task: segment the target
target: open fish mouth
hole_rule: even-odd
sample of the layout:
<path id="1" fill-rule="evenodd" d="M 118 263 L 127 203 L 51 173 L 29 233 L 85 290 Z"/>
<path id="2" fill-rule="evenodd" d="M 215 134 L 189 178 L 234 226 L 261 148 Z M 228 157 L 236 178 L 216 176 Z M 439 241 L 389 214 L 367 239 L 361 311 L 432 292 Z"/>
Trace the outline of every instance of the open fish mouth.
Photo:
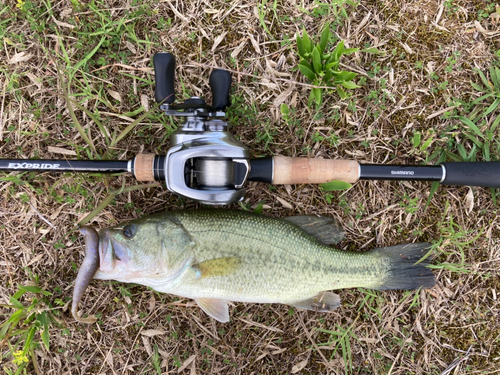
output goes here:
<path id="1" fill-rule="evenodd" d="M 104 271 L 111 271 L 114 267 L 113 247 L 110 238 L 105 231 L 102 230 L 98 233 L 100 234 L 99 247 L 99 270 Z"/>
<path id="2" fill-rule="evenodd" d="M 81 234 L 84 235 L 85 245 L 85 256 L 75 281 L 72 305 L 72 314 L 75 320 L 85 323 L 94 323 L 96 320 L 95 316 L 90 316 L 86 318 L 81 318 L 78 314 L 77 308 L 90 282 L 94 278 L 103 278 L 116 270 L 117 265 L 124 265 L 128 262 L 129 258 L 126 246 L 112 237 L 109 229 L 102 229 L 98 232 L 92 227 L 88 226 L 80 229 Z"/>

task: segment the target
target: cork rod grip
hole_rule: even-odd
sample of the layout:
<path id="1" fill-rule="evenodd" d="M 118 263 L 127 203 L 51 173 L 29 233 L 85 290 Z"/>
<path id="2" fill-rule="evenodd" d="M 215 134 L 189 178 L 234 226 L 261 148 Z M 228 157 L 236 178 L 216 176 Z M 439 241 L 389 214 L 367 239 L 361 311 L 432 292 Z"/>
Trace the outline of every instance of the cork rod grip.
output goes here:
<path id="1" fill-rule="evenodd" d="M 324 183 L 335 180 L 351 183 L 357 182 L 359 178 L 359 165 L 356 161 L 348 160 L 315 159 L 307 158 L 297 158 L 277 156 L 273 158 L 274 164 L 274 171 L 272 184 L 298 184 L 307 183 L 311 184 Z"/>
<path id="2" fill-rule="evenodd" d="M 154 174 L 154 169 L 153 165 L 155 154 L 137 154 L 134 160 L 134 174 L 135 178 L 139 181 L 151 181 L 151 182 L 155 181 Z"/>

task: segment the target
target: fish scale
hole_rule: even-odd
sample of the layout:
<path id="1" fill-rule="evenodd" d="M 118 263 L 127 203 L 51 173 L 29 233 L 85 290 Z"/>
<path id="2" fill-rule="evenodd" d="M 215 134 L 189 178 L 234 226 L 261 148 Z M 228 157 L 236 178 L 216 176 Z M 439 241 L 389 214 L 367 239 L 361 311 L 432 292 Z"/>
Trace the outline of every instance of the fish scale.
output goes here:
<path id="1" fill-rule="evenodd" d="M 208 210 L 163 212 L 99 231 L 99 250 L 87 245 L 87 251 L 100 253 L 100 266 L 93 278 L 109 279 L 146 285 L 158 291 L 195 299 L 199 306 L 211 316 L 224 323 L 229 320 L 227 301 L 265 303 L 281 303 L 316 311 L 331 311 L 340 305 L 340 299 L 336 294 L 324 291 L 335 289 L 362 287 L 376 289 L 413 289 L 433 286 L 435 281 L 431 271 L 426 268 L 432 257 L 415 264 L 428 251 L 429 243 L 409 244 L 377 249 L 362 253 L 338 250 L 322 242 L 332 243 L 341 237 L 339 226 L 331 218 L 310 216 L 276 219 L 244 211 L 213 209 Z M 79 280 L 91 280 L 88 276 L 80 276 L 90 272 L 83 267 L 79 270 Z M 82 284 L 75 288 L 75 295 L 81 296 L 86 285 Z M 89 239 L 92 229 L 87 228 L 86 234 Z"/>

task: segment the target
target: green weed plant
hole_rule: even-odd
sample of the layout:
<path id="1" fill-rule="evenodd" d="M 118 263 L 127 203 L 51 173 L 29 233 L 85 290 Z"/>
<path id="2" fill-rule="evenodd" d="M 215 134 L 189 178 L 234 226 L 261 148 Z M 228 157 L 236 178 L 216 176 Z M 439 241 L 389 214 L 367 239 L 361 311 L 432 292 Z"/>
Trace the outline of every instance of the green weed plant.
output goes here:
<path id="1" fill-rule="evenodd" d="M 353 331 L 354 326 L 360 315 L 358 315 L 351 325 L 347 329 L 335 323 L 336 330 L 317 329 L 317 331 L 325 333 L 330 335 L 328 342 L 323 343 L 319 343 L 318 346 L 326 346 L 333 347 L 334 349 L 329 359 L 334 359 L 336 353 L 339 353 L 343 360 L 344 366 L 345 374 L 353 374 L 353 366 L 351 344 L 351 340 L 355 341 L 359 340 L 357 336 Z"/>
<path id="2" fill-rule="evenodd" d="M 344 41 L 340 41 L 332 52 L 326 52 L 328 44 L 332 36 L 329 23 L 323 29 L 321 34 L 319 43 L 314 43 L 304 28 L 302 34 L 301 38 L 298 34 L 296 39 L 298 52 L 300 57 L 300 61 L 298 67 L 302 74 L 315 86 L 325 86 L 335 88 L 341 99 L 345 99 L 347 96 L 345 89 L 354 89 L 360 87 L 351 81 L 358 75 L 355 72 L 343 71 L 339 67 L 341 56 L 353 53 L 359 50 L 358 48 L 344 48 Z M 309 99 L 309 107 L 315 102 L 318 109 L 323 101 L 324 88 L 314 87 L 311 91 Z"/>

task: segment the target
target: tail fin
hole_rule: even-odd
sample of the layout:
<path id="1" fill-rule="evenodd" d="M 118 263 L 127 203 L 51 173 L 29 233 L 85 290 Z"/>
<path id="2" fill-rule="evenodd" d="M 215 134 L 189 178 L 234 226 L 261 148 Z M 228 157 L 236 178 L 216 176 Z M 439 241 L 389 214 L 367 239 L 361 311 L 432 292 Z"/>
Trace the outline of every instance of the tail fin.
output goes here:
<path id="1" fill-rule="evenodd" d="M 390 289 L 408 289 L 429 288 L 435 285 L 435 278 L 431 270 L 427 267 L 433 259 L 432 254 L 415 266 L 416 261 L 417 262 L 430 251 L 430 243 L 413 243 L 375 249 L 373 251 L 378 253 L 387 260 L 388 269 L 387 276 L 382 284 L 378 287 L 373 289 L 383 290 Z"/>

